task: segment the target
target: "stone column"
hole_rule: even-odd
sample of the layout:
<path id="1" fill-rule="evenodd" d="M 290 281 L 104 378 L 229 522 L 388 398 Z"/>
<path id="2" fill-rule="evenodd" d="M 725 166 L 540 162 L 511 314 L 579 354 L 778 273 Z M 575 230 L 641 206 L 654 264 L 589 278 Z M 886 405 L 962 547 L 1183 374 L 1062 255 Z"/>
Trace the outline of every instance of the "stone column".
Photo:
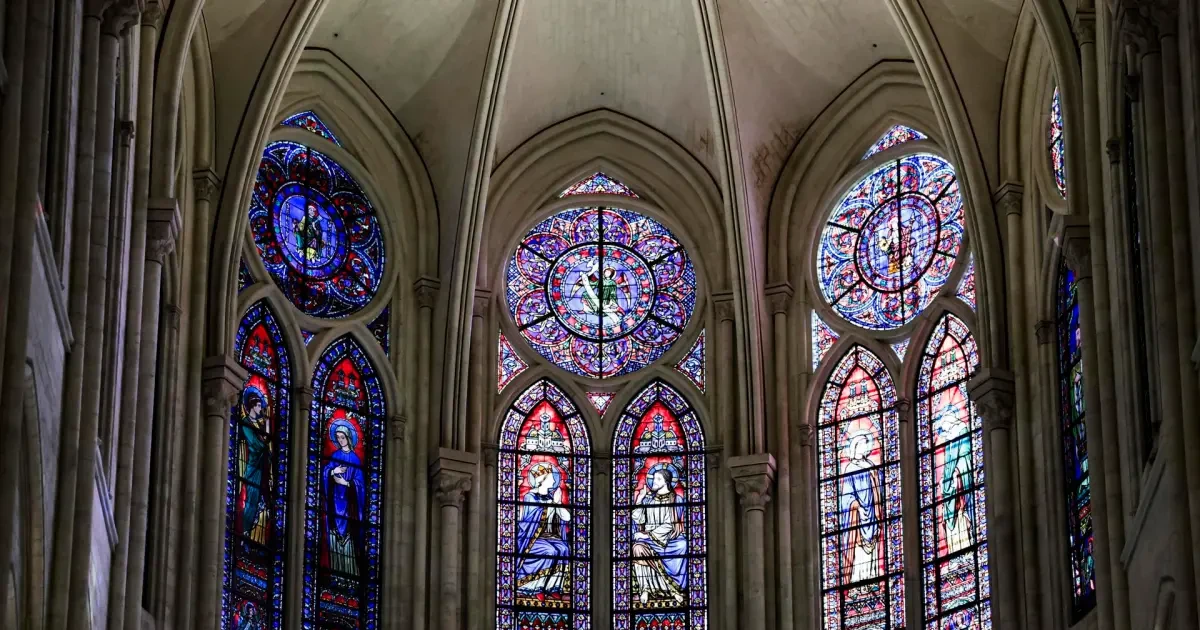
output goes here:
<path id="1" fill-rule="evenodd" d="M 792 523 L 793 519 L 792 506 L 798 480 L 791 476 L 790 399 L 789 376 L 790 372 L 789 355 L 790 342 L 788 320 L 788 311 L 794 294 L 789 284 L 780 284 L 767 289 L 767 301 L 773 320 L 772 333 L 775 412 L 770 432 L 772 449 L 779 453 L 778 466 L 778 478 L 787 482 L 787 487 L 778 489 L 776 504 L 777 557 L 778 592 L 777 596 L 778 608 L 777 626 L 782 630 L 790 630 L 794 624 L 794 573 L 795 559 L 793 548 Z"/>
<path id="2" fill-rule="evenodd" d="M 483 585 L 483 594 L 480 600 L 471 604 L 481 611 L 479 622 L 473 627 L 477 630 L 484 630 L 494 626 L 496 615 L 496 595 L 494 589 L 497 577 L 495 569 L 496 565 L 494 550 L 497 542 L 496 510 L 492 507 L 498 496 L 498 444 L 486 441 L 482 446 L 482 467 L 481 492 L 485 507 L 481 521 L 481 536 L 486 543 L 481 572 L 481 581 Z M 593 590 L 593 619 L 606 618 L 599 616 L 606 589 L 602 586 Z M 600 528 L 593 528 L 595 539 L 599 545 Z M 593 577 L 593 584 L 602 584 Z"/>
<path id="3" fill-rule="evenodd" d="M 591 508 L 592 556 L 611 557 L 612 542 L 611 527 L 606 526 L 612 523 L 612 457 L 610 452 L 593 452 L 592 466 L 593 480 L 593 490 Z M 592 612 L 594 620 L 611 619 L 613 607 L 613 567 L 611 562 L 594 562 L 592 577 L 593 590 L 592 597 L 593 607 Z M 595 623 L 593 627 L 603 627 Z"/>
<path id="4" fill-rule="evenodd" d="M 403 615 L 404 587 L 410 568 L 406 563 L 407 556 L 403 541 L 411 537 L 411 531 L 398 526 L 385 528 L 383 539 L 386 551 L 383 559 L 384 589 L 384 600 L 388 605 L 388 611 L 381 614 L 383 627 L 392 630 L 406 627 L 407 622 Z M 388 443 L 385 451 L 386 479 L 384 487 L 385 513 L 389 523 L 400 524 L 405 520 L 401 516 L 412 508 L 404 503 L 405 462 L 408 420 L 402 413 L 395 413 L 389 416 L 387 430 Z M 298 585 L 296 596 L 302 594 L 302 586 Z M 400 614 L 391 614 L 391 611 L 399 608 Z M 298 492 L 298 500 L 302 502 L 302 493 Z M 297 545 L 301 555 L 303 545 Z M 294 488 L 300 488 L 302 484 L 296 484 Z"/>
<path id="5" fill-rule="evenodd" d="M 413 484 L 413 507 L 409 516 L 414 522 L 406 523 L 406 531 L 413 531 L 410 568 L 413 579 L 411 593 L 412 627 L 417 628 L 431 627 L 426 620 L 426 607 L 427 595 L 426 580 L 431 557 L 428 541 L 428 485 L 424 482 L 430 452 L 437 440 L 437 430 L 431 431 L 433 420 L 430 408 L 432 361 L 432 316 L 439 288 L 439 281 L 429 278 L 421 278 L 414 284 L 414 296 L 418 311 L 416 332 L 417 354 L 416 385 L 417 415 L 416 435 L 409 448 L 411 465 L 409 478 Z"/>
<path id="6" fill-rule="evenodd" d="M 814 526 L 817 522 L 816 511 L 812 498 L 816 487 L 816 470 L 814 450 L 815 434 L 813 425 L 807 421 L 801 421 L 796 426 L 796 439 L 799 449 L 798 467 L 792 469 L 801 471 L 790 481 L 795 487 L 799 485 L 796 522 L 804 525 L 797 530 L 798 547 L 796 572 L 799 576 L 797 595 L 794 601 L 795 610 L 794 623 L 797 628 L 812 628 L 817 627 L 821 602 L 820 596 L 821 586 L 818 578 L 820 535 L 819 528 Z"/>
<path id="7" fill-rule="evenodd" d="M 17 216 L 16 205 L 19 172 L 23 146 L 21 140 L 22 116 L 22 97 L 29 91 L 22 88 L 26 53 L 25 47 L 27 0 L 11 0 L 5 3 L 5 23 L 3 59 L 0 64 L 8 72 L 5 78 L 3 106 L 0 110 L 0 172 L 0 299 L 6 302 L 12 278 L 10 255 L 15 244 L 13 230 Z M 7 318 L 0 318 L 0 356 L 2 356 L 7 325 Z"/>
<path id="8" fill-rule="evenodd" d="M 293 405 L 289 435 L 292 446 L 289 457 L 288 478 L 288 495 L 285 500 L 288 506 L 290 527 L 285 544 L 285 555 L 292 570 L 284 577 L 284 627 L 302 628 L 303 616 L 302 612 L 304 580 L 303 576 L 305 535 L 294 535 L 298 531 L 303 531 L 305 520 L 304 512 L 306 499 L 305 492 L 306 487 L 308 428 L 314 402 L 314 391 L 308 382 L 294 385 L 291 392 Z"/>
<path id="9" fill-rule="evenodd" d="M 440 568 L 437 603 L 440 630 L 461 630 L 461 593 L 462 579 L 460 563 L 463 534 L 461 514 L 466 494 L 470 491 L 478 464 L 478 458 L 475 454 L 443 448 L 439 450 L 438 458 L 431 467 L 431 478 L 440 514 L 439 564 Z"/>
<path id="10" fill-rule="evenodd" d="M 901 504 L 907 507 L 902 511 L 901 522 L 903 532 L 920 532 L 920 495 L 918 477 L 918 466 L 915 425 L 912 400 L 907 397 L 897 397 L 895 407 L 898 418 L 901 480 Z M 902 541 L 902 551 L 904 562 L 904 578 L 906 593 L 922 587 L 922 550 L 919 536 L 905 535 Z M 906 625 L 911 628 L 919 628 L 923 625 L 922 605 L 906 606 Z M 817 570 L 819 579 L 822 566 L 818 557 Z M 919 352 L 918 348 L 910 347 L 909 352 Z"/>
<path id="11" fill-rule="evenodd" d="M 489 370 L 486 366 L 494 366 L 488 346 L 489 335 L 485 325 L 490 304 L 490 292 L 477 290 L 473 302 L 473 321 L 471 331 L 471 362 L 469 414 L 459 420 L 457 432 L 466 450 L 473 453 L 480 453 L 483 428 L 488 426 L 487 417 L 489 394 L 494 383 L 495 368 Z M 483 630 L 483 619 L 479 613 L 480 600 L 485 590 L 481 582 L 481 530 L 482 503 L 480 475 L 475 474 L 472 480 L 472 487 L 467 498 L 467 569 L 466 573 L 467 615 L 468 627 Z"/>
<path id="12" fill-rule="evenodd" d="M 734 328 L 732 295 L 727 292 L 713 295 L 713 303 L 717 325 L 714 348 L 714 389 L 720 422 L 717 428 L 726 455 L 738 452 L 738 429 L 736 419 L 736 394 L 733 375 Z M 722 514 L 718 552 L 722 566 L 726 567 L 721 576 L 723 583 L 721 590 L 724 595 L 723 605 L 713 607 L 723 611 L 722 628 L 737 628 L 738 618 L 738 578 L 737 529 L 738 517 L 734 484 L 728 470 L 721 470 L 720 483 L 722 487 L 721 500 L 718 508 Z"/>
<path id="13" fill-rule="evenodd" d="M 1021 623 L 1017 554 L 1016 511 L 1013 484 L 1014 474 L 1012 433 L 1016 384 L 1014 375 L 1004 370 L 984 367 L 968 384 L 968 390 L 984 425 L 984 457 L 987 485 L 987 511 L 989 550 L 989 563 L 992 568 L 992 609 L 997 630 L 1016 630 L 1023 627 Z"/>
<path id="14" fill-rule="evenodd" d="M 742 559 L 742 578 L 739 589 L 740 601 L 740 627 L 752 630 L 765 629 L 767 620 L 765 584 L 765 508 L 771 497 L 771 488 L 775 478 L 775 459 L 766 453 L 729 458 L 728 464 L 741 505 L 742 529 L 738 551 Z"/>
<path id="15" fill-rule="evenodd" d="M 204 359 L 202 379 L 204 416 L 202 455 L 202 473 L 199 486 L 199 513 L 195 515 L 199 525 L 199 549 L 196 576 L 195 627 L 205 629 L 219 628 L 221 624 L 221 604 L 224 572 L 225 502 L 228 473 L 227 466 L 230 415 L 233 404 L 240 393 L 247 378 L 247 371 L 227 354 Z"/>

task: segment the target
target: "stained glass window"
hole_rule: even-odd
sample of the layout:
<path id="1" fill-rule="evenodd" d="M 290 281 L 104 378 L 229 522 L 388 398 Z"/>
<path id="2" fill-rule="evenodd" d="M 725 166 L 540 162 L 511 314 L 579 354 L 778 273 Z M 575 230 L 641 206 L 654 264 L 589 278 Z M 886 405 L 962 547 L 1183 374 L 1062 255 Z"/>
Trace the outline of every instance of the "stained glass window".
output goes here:
<path id="1" fill-rule="evenodd" d="M 243 258 L 239 260 L 238 277 L 238 292 L 240 293 L 250 286 L 254 284 L 253 278 Z"/>
<path id="2" fill-rule="evenodd" d="M 249 375 L 231 413 L 227 487 L 223 614 L 223 628 L 230 630 L 278 628 L 282 626 L 282 610 L 285 567 L 289 413 L 290 409 L 291 365 L 278 322 L 264 301 L 252 305 L 239 325 L 235 340 L 235 357 Z"/>
<path id="3" fill-rule="evenodd" d="M 982 422 L 968 396 L 967 382 L 979 368 L 979 358 L 975 341 L 962 320 L 948 313 L 939 320 L 922 354 L 917 386 L 916 424 L 917 428 L 924 617 L 926 628 L 975 628 L 986 630 L 991 629 L 990 570 L 988 553 Z"/>
<path id="4" fill-rule="evenodd" d="M 811 315 L 812 355 L 812 365 L 814 370 L 816 370 L 823 358 L 839 339 L 838 335 L 826 324 L 814 310 Z"/>
<path id="5" fill-rule="evenodd" d="M 863 346 L 855 345 L 840 359 L 825 386 L 821 399 L 818 428 L 822 623 L 823 630 L 843 630 L 865 628 L 891 630 L 905 627 L 899 426 L 893 380 L 882 361 Z"/>
<path id="6" fill-rule="evenodd" d="M 864 160 L 876 154 L 903 143 L 915 140 L 920 140 L 927 139 L 926 135 L 910 127 L 903 125 L 894 125 L 878 139 L 866 153 L 863 157 Z"/>
<path id="7" fill-rule="evenodd" d="M 336 144 L 340 146 L 340 142 L 325 123 L 312 111 L 304 111 L 288 117 L 280 124 L 284 126 L 304 129 Z"/>
<path id="8" fill-rule="evenodd" d="M 367 324 L 367 327 L 386 354 L 390 353 L 390 305 L 384 308 L 374 320 Z"/>
<path id="9" fill-rule="evenodd" d="M 569 398 L 552 382 L 542 379 L 523 392 L 508 410 L 499 437 L 498 473 L 497 630 L 585 630 L 590 628 L 591 590 L 591 479 L 590 438 L 584 421 Z"/>
<path id="10" fill-rule="evenodd" d="M 602 417 L 605 414 L 615 395 L 609 392 L 588 392 L 586 395 L 589 401 Z"/>
<path id="11" fill-rule="evenodd" d="M 599 194 L 612 194 L 637 198 L 637 194 L 624 184 L 611 178 L 602 172 L 598 172 L 570 186 L 559 195 L 559 198 L 574 195 Z"/>
<path id="12" fill-rule="evenodd" d="M 1065 150 L 1064 127 L 1059 90 L 1056 86 L 1051 101 L 1048 131 L 1048 148 L 1052 170 L 1056 186 L 1060 195 L 1065 199 L 1067 190 L 1065 167 Z"/>
<path id="13" fill-rule="evenodd" d="M 569 372 L 598 379 L 636 372 L 660 358 L 680 336 L 690 321 L 696 302 L 696 272 L 680 241 L 659 222 L 629 210 L 610 208 L 576 208 L 562 211 L 538 223 L 528 232 L 510 260 L 507 271 L 507 303 L 521 334 L 539 354 Z"/>
<path id="14" fill-rule="evenodd" d="M 300 333 L 306 346 L 308 345 L 316 335 L 316 333 L 304 329 L 300 329 Z"/>
<path id="15" fill-rule="evenodd" d="M 702 330 L 692 347 L 684 357 L 675 366 L 675 370 L 684 375 L 703 393 L 705 389 L 705 331 Z"/>
<path id="16" fill-rule="evenodd" d="M 378 626 L 380 611 L 381 546 L 380 532 L 383 504 L 383 460 L 385 404 L 380 379 L 361 346 L 350 336 L 336 339 L 316 362 L 312 383 L 314 395 L 310 419 L 305 514 L 305 566 L 302 616 L 305 627 L 369 629 Z"/>
<path id="17" fill-rule="evenodd" d="M 903 363 L 910 344 L 910 338 L 905 339 L 891 344 L 891 345 L 899 360 Z"/>
<path id="18" fill-rule="evenodd" d="M 704 630 L 707 626 L 707 548 L 705 439 L 700 421 L 684 397 L 660 379 L 644 388 L 623 411 L 614 433 L 612 499 L 613 531 L 613 630 L 669 629 L 674 630 Z"/>
<path id="19" fill-rule="evenodd" d="M 374 209 L 356 180 L 334 160 L 304 145 L 286 141 L 268 143 L 262 157 L 249 210 L 250 225 L 255 244 L 268 271 L 287 298 L 304 313 L 318 317 L 335 318 L 350 315 L 370 302 L 382 282 L 385 262 L 383 235 Z"/>
<path id="20" fill-rule="evenodd" d="M 1060 405 L 1059 412 L 1065 469 L 1069 555 L 1072 583 L 1072 606 L 1074 617 L 1079 618 L 1095 606 L 1095 579 L 1089 466 L 1086 434 L 1080 316 L 1074 273 L 1063 264 L 1060 266 L 1057 299 L 1057 334 Z"/>
<path id="21" fill-rule="evenodd" d="M 501 392 L 509 383 L 528 368 L 528 364 L 515 352 L 505 335 L 501 332 L 498 338 L 497 381 L 497 393 Z"/>
<path id="22" fill-rule="evenodd" d="M 874 330 L 892 329 L 910 323 L 928 306 L 948 279 L 965 237 L 963 201 L 953 168 L 944 160 L 932 154 L 918 153 L 887 162 L 860 179 L 835 207 L 821 235 L 817 255 L 818 280 L 822 294 L 837 313 L 855 325 Z"/>
<path id="23" fill-rule="evenodd" d="M 960 283 L 956 293 L 957 297 L 974 309 L 977 305 L 976 299 L 975 274 L 975 267 L 973 258 L 972 258 Z"/>

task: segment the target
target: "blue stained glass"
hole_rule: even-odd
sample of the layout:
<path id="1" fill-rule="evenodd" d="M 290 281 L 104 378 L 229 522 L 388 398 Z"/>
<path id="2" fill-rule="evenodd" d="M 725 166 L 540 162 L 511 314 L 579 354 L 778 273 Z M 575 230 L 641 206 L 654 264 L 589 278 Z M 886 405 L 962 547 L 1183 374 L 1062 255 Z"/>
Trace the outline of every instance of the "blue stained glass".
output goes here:
<path id="1" fill-rule="evenodd" d="M 1071 572 L 1072 602 L 1073 616 L 1078 619 L 1095 607 L 1096 590 L 1093 550 L 1093 534 L 1087 437 L 1085 421 L 1084 384 L 1080 311 L 1074 273 L 1064 265 L 1060 265 L 1057 292 L 1057 334 L 1059 389 L 1059 415 L 1064 463 L 1069 551 L 1068 559 Z"/>
<path id="2" fill-rule="evenodd" d="M 956 293 L 957 297 L 966 303 L 974 309 L 977 305 L 976 298 L 976 282 L 974 261 L 973 256 L 970 261 Z"/>
<path id="3" fill-rule="evenodd" d="M 559 197 L 563 197 L 575 195 L 600 194 L 613 194 L 636 198 L 639 196 L 625 185 L 601 172 L 596 173 L 572 185 L 562 192 Z"/>
<path id="4" fill-rule="evenodd" d="M 812 366 L 814 371 L 818 368 L 823 358 L 836 343 L 840 337 L 823 321 L 814 309 L 811 314 L 811 329 L 812 343 L 811 347 L 812 359 Z"/>
<path id="5" fill-rule="evenodd" d="M 510 312 L 523 337 L 545 358 L 571 373 L 599 379 L 635 372 L 658 360 L 676 341 L 690 322 L 696 300 L 696 273 L 680 241 L 657 221 L 628 210 L 612 208 L 578 208 L 562 211 L 538 223 L 528 233 L 509 261 L 506 293 Z"/>
<path id="6" fill-rule="evenodd" d="M 306 346 L 308 345 L 316 335 L 316 333 L 304 329 L 300 329 L 300 333 Z"/>
<path id="7" fill-rule="evenodd" d="M 701 331 L 692 347 L 680 362 L 675 365 L 675 370 L 687 377 L 701 392 L 705 392 L 705 330 Z"/>
<path id="8" fill-rule="evenodd" d="M 290 404 L 291 364 L 277 319 L 263 300 L 249 307 L 238 329 L 233 350 L 239 364 L 247 370 L 248 377 L 231 412 L 226 499 L 226 522 L 222 628 L 237 630 L 244 628 L 281 628 L 285 563 Z"/>
<path id="9" fill-rule="evenodd" d="M 817 426 L 819 522 L 823 630 L 844 630 L 864 628 L 891 630 L 905 627 L 904 573 L 899 423 L 894 382 L 882 360 L 864 347 L 855 345 L 840 358 L 823 389 Z"/>
<path id="10" fill-rule="evenodd" d="M 384 308 L 377 317 L 368 324 L 367 327 L 386 354 L 390 354 L 390 305 Z"/>
<path id="11" fill-rule="evenodd" d="M 246 264 L 244 259 L 239 259 L 238 278 L 238 292 L 240 293 L 250 286 L 254 284 L 254 280 Z"/>
<path id="12" fill-rule="evenodd" d="M 303 312 L 316 317 L 333 318 L 344 317 L 358 311 L 371 301 L 383 281 L 385 262 L 383 235 L 374 209 L 357 181 L 334 160 L 304 145 L 285 140 L 267 144 L 260 164 L 249 210 L 250 227 L 257 248 L 267 270 L 286 297 Z"/>
<path id="13" fill-rule="evenodd" d="M 876 154 L 908 141 L 927 139 L 926 135 L 910 127 L 903 125 L 894 125 L 878 139 L 866 153 L 863 157 L 864 160 Z"/>
<path id="14" fill-rule="evenodd" d="M 497 393 L 501 392 L 514 379 L 528 368 L 528 364 L 517 354 L 503 333 L 498 334 L 497 381 Z"/>
<path id="15" fill-rule="evenodd" d="M 312 111 L 304 111 L 288 117 L 281 124 L 281 126 L 292 127 L 303 129 L 315 134 L 340 146 L 340 142 L 325 123 Z"/>
<path id="16" fill-rule="evenodd" d="M 305 563 L 302 618 L 305 627 L 377 629 L 380 615 L 381 537 L 383 502 L 383 449 L 385 442 L 385 406 L 380 379 L 363 349 L 348 335 L 335 340 L 316 362 L 312 381 L 314 397 L 310 419 L 305 510 Z"/>
<path id="17" fill-rule="evenodd" d="M 904 156 L 880 166 L 858 181 L 834 208 L 819 240 L 817 255 L 818 282 L 823 296 L 836 312 L 852 324 L 872 330 L 890 330 L 910 323 L 931 303 L 947 280 L 963 245 L 965 234 L 963 202 L 952 166 L 933 154 L 920 153 Z"/>
<path id="18" fill-rule="evenodd" d="M 1047 132 L 1048 148 L 1052 172 L 1058 192 L 1062 197 L 1066 199 L 1067 189 L 1065 166 L 1065 149 L 1064 126 L 1059 89 L 1056 87 L 1052 95 L 1049 118 L 1049 124 Z"/>
<path id="19" fill-rule="evenodd" d="M 705 437 L 699 419 L 684 397 L 663 381 L 655 380 L 639 393 L 621 415 L 614 433 L 612 499 L 613 529 L 613 628 L 639 629 L 703 630 L 706 626 L 707 594 L 707 546 Z"/>
<path id="20" fill-rule="evenodd" d="M 901 363 L 903 362 L 906 356 L 911 341 L 910 337 L 892 344 L 893 349 Z"/>
<path id="21" fill-rule="evenodd" d="M 585 423 L 574 406 L 554 383 L 544 379 L 527 388 L 508 411 L 501 427 L 498 458 L 497 551 L 497 630 L 589 630 L 591 609 L 590 548 L 592 527 L 590 438 Z"/>
<path id="22" fill-rule="evenodd" d="M 990 569 L 988 556 L 982 422 L 968 394 L 966 383 L 978 370 L 979 360 L 976 342 L 963 321 L 948 313 L 938 321 L 920 358 L 916 407 L 924 614 L 923 618 L 930 627 L 968 627 L 986 630 L 990 629 Z"/>

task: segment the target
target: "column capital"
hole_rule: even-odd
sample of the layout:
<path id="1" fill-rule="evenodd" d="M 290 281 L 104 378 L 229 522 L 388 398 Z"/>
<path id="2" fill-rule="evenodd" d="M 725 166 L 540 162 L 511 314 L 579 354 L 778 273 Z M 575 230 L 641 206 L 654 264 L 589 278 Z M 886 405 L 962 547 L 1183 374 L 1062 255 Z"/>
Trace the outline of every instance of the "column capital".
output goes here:
<path id="1" fill-rule="evenodd" d="M 765 293 L 771 314 L 786 314 L 791 303 L 794 292 L 790 284 L 786 282 L 771 285 L 767 287 Z"/>
<path id="2" fill-rule="evenodd" d="M 974 402 L 987 430 L 1006 430 L 1011 429 L 1014 413 L 1015 391 L 1015 377 L 1010 371 L 993 368 L 986 368 L 979 370 L 976 376 L 969 381 L 967 385 L 970 396 Z"/>
<path id="3" fill-rule="evenodd" d="M 161 27 L 161 21 L 165 14 L 165 10 L 164 3 L 156 0 L 150 0 L 146 4 L 142 14 L 141 22 L 142 26 L 157 28 Z"/>
<path id="4" fill-rule="evenodd" d="M 491 301 L 491 292 L 486 290 L 476 290 L 473 300 L 473 317 L 482 319 L 486 318 Z"/>
<path id="5" fill-rule="evenodd" d="M 498 462 L 499 444 L 492 442 L 486 442 L 481 445 L 482 449 L 482 459 L 485 466 L 493 467 L 497 466 Z"/>
<path id="6" fill-rule="evenodd" d="M 226 417 L 230 409 L 241 391 L 247 377 L 247 370 L 227 355 L 207 357 L 202 363 L 202 396 L 206 417 Z"/>
<path id="7" fill-rule="evenodd" d="M 397 413 L 388 417 L 388 435 L 394 442 L 404 442 L 406 438 L 407 422 L 407 417 L 402 414 Z"/>
<path id="8" fill-rule="evenodd" d="M 1086 279 L 1092 277 L 1090 238 L 1090 229 L 1088 221 L 1082 217 L 1071 215 L 1065 217 L 1061 241 L 1062 251 L 1068 265 L 1075 274 L 1077 280 Z"/>
<path id="9" fill-rule="evenodd" d="M 177 200 L 172 198 L 153 198 L 148 201 L 146 236 L 146 259 L 161 263 L 174 249 L 180 229 L 181 219 Z"/>
<path id="10" fill-rule="evenodd" d="M 214 171 L 208 168 L 196 169 L 192 171 L 193 191 L 196 201 L 207 202 L 215 201 L 221 188 L 221 179 Z"/>
<path id="11" fill-rule="evenodd" d="M 105 35 L 116 37 L 123 35 L 130 26 L 137 21 L 143 8 L 137 0 L 121 0 L 111 4 L 103 13 L 102 31 Z"/>
<path id="12" fill-rule="evenodd" d="M 727 463 L 735 484 L 735 489 L 739 497 L 743 510 L 748 511 L 757 510 L 762 511 L 771 499 L 770 495 L 772 484 L 775 478 L 776 467 L 774 458 L 768 453 L 738 456 L 729 458 Z"/>
<path id="13" fill-rule="evenodd" d="M 1139 0 L 1117 0 L 1117 22 L 1120 26 L 1120 36 L 1125 43 L 1134 47 L 1140 56 L 1155 54 L 1160 51 L 1158 22 L 1155 7 L 1147 6 Z"/>
<path id="14" fill-rule="evenodd" d="M 1040 320 L 1035 325 L 1035 335 L 1039 345 L 1046 345 L 1054 342 L 1057 334 L 1057 326 L 1056 322 L 1049 320 Z"/>
<path id="15" fill-rule="evenodd" d="M 1023 186 L 1020 182 L 1010 181 L 1001 185 L 993 194 L 993 202 L 995 206 L 998 214 L 1006 216 L 1012 214 L 1018 215 L 1022 214 L 1023 200 Z"/>
<path id="16" fill-rule="evenodd" d="M 180 327 L 180 323 L 183 311 L 182 308 L 175 304 L 166 304 L 163 308 L 164 323 L 166 327 L 173 331 L 178 332 Z"/>
<path id="17" fill-rule="evenodd" d="M 912 409 L 912 400 L 906 397 L 900 397 L 896 399 L 895 406 L 896 409 L 899 414 L 901 422 L 910 420 L 909 414 Z"/>
<path id="18" fill-rule="evenodd" d="M 1096 20 L 1094 10 L 1077 10 L 1074 20 L 1073 29 L 1079 44 L 1083 45 L 1095 43 L 1095 28 Z"/>
<path id="19" fill-rule="evenodd" d="M 733 321 L 734 317 L 733 310 L 733 294 L 730 292 L 722 292 L 720 293 L 714 293 L 712 296 L 715 314 L 718 322 L 727 321 Z"/>
<path id="20" fill-rule="evenodd" d="M 1105 148 L 1110 165 L 1120 164 L 1121 160 L 1121 140 L 1117 137 L 1111 137 L 1106 141 Z"/>
<path id="21" fill-rule="evenodd" d="M 420 277 L 414 284 L 414 294 L 417 302 L 418 308 L 425 309 L 430 309 L 434 308 L 440 287 L 440 283 L 435 279 L 427 277 Z"/>
<path id="22" fill-rule="evenodd" d="M 815 430 L 812 424 L 806 423 L 801 423 L 797 427 L 798 438 L 801 446 L 811 446 L 813 442 L 813 438 Z"/>
<path id="23" fill-rule="evenodd" d="M 444 448 L 440 448 L 435 459 L 430 466 L 430 476 L 433 486 L 435 499 L 441 507 L 451 506 L 461 508 L 466 494 L 470 490 L 475 472 L 478 465 L 478 456 L 473 453 Z"/>

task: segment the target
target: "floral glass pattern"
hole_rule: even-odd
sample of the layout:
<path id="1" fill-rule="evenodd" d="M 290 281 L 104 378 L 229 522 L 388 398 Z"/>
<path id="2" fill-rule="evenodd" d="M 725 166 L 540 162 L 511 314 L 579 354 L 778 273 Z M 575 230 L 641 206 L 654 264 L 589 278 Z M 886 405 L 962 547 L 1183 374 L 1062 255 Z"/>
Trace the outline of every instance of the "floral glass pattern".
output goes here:
<path id="1" fill-rule="evenodd" d="M 910 127 L 897 124 L 892 127 L 880 137 L 864 155 L 864 160 L 876 154 L 906 142 L 927 139 L 926 135 Z"/>
<path id="2" fill-rule="evenodd" d="M 956 292 L 956 296 L 971 307 L 973 309 L 977 308 L 976 295 L 976 288 L 975 265 L 972 257 Z"/>
<path id="3" fill-rule="evenodd" d="M 639 197 L 629 187 L 601 172 L 596 173 L 570 186 L 559 195 L 560 198 L 575 195 L 608 194 L 620 195 L 635 198 Z"/>
<path id="4" fill-rule="evenodd" d="M 903 363 L 909 347 L 911 339 L 907 338 L 890 345 L 896 354 L 901 363 Z"/>
<path id="5" fill-rule="evenodd" d="M 588 392 L 586 395 L 589 401 L 602 417 L 604 415 L 611 403 L 615 395 L 608 392 Z"/>
<path id="6" fill-rule="evenodd" d="M 340 142 L 325 123 L 312 111 L 304 111 L 288 117 L 281 124 L 281 126 L 298 128 L 306 130 L 340 146 Z"/>
<path id="7" fill-rule="evenodd" d="M 965 232 L 963 202 L 954 170 L 944 159 L 931 154 L 917 153 L 881 165 L 859 180 L 836 205 L 821 235 L 817 255 L 817 279 L 824 298 L 838 314 L 851 323 L 872 330 L 890 330 L 911 322 L 927 307 L 948 280 L 963 243 Z"/>
<path id="8" fill-rule="evenodd" d="M 896 408 L 897 396 L 893 381 L 883 362 L 866 348 L 855 345 L 840 359 L 826 383 L 820 401 L 818 425 L 821 580 L 823 630 L 844 630 L 864 628 L 891 630 L 905 627 L 905 616 L 899 420 Z"/>
<path id="9" fill-rule="evenodd" d="M 613 630 L 669 629 L 674 630 L 704 630 L 707 626 L 707 547 L 705 438 L 698 416 L 684 397 L 664 382 L 657 379 L 640 392 L 624 410 L 614 432 L 612 504 L 613 524 Z"/>
<path id="10" fill-rule="evenodd" d="M 317 360 L 312 381 L 314 397 L 310 418 L 305 513 L 305 564 L 302 619 L 306 628 L 372 629 L 378 627 L 380 615 L 381 553 L 381 528 L 383 504 L 383 455 L 386 409 L 380 380 L 361 345 L 346 335 L 334 341 Z"/>
<path id="11" fill-rule="evenodd" d="M 919 483 L 924 620 L 927 630 L 942 628 L 991 629 L 990 578 L 987 532 L 982 421 L 968 395 L 967 383 L 979 367 L 977 344 L 963 321 L 948 313 L 938 321 L 922 354 L 918 377 L 916 410 Z"/>
<path id="12" fill-rule="evenodd" d="M 1060 265 L 1057 297 L 1057 334 L 1060 405 L 1059 411 L 1065 471 L 1066 507 L 1069 542 L 1069 560 L 1072 582 L 1072 607 L 1075 618 L 1079 618 L 1094 607 L 1096 594 L 1089 467 L 1085 421 L 1083 360 L 1079 308 L 1074 273 L 1064 265 Z"/>
<path id="13" fill-rule="evenodd" d="M 367 324 L 368 329 L 383 350 L 385 354 L 390 354 L 390 305 L 385 307 L 374 320 Z"/>
<path id="14" fill-rule="evenodd" d="M 635 372 L 658 360 L 674 343 L 689 324 L 696 302 L 696 274 L 691 261 L 679 240 L 659 222 L 629 210 L 610 208 L 578 208 L 562 211 L 538 223 L 527 233 L 510 260 L 507 270 L 507 304 L 519 331 L 539 354 L 568 372 L 594 378 L 605 378 Z"/>
<path id="15" fill-rule="evenodd" d="M 498 463 L 497 630 L 586 630 L 590 628 L 591 590 L 591 477 L 590 440 L 586 424 L 569 398 L 552 382 L 542 379 L 523 392 L 509 409 L 500 429 Z"/>
<path id="16" fill-rule="evenodd" d="M 695 342 L 684 358 L 675 365 L 675 370 L 687 377 L 701 392 L 705 392 L 705 331 L 702 329 Z"/>
<path id="17" fill-rule="evenodd" d="M 226 501 L 226 530 L 224 548 L 223 628 L 230 630 L 278 628 L 282 626 L 282 611 L 285 564 L 286 528 L 291 365 L 279 324 L 265 302 L 259 301 L 250 307 L 239 326 L 235 340 L 235 357 L 249 375 L 231 412 Z"/>
<path id="18" fill-rule="evenodd" d="M 1062 197 L 1066 199 L 1067 189 L 1065 166 L 1065 151 L 1064 124 L 1059 89 L 1056 87 L 1053 93 L 1050 106 L 1049 122 L 1047 134 L 1048 148 L 1052 172 L 1058 192 Z"/>
<path id="19" fill-rule="evenodd" d="M 382 283 L 385 264 L 383 234 L 374 209 L 357 181 L 336 161 L 302 144 L 286 141 L 269 143 L 263 154 L 249 208 L 249 221 L 255 244 L 266 268 L 285 296 L 302 312 L 316 317 L 333 318 L 344 317 L 358 311 L 371 301 Z"/>
<path id="20" fill-rule="evenodd" d="M 498 337 L 497 374 L 497 393 L 501 392 L 510 382 L 527 369 L 528 365 L 515 351 L 505 335 L 501 332 Z"/>
<path id="21" fill-rule="evenodd" d="M 811 314 L 812 356 L 812 366 L 815 371 L 823 358 L 836 343 L 840 337 L 823 321 L 814 309 Z"/>
<path id="22" fill-rule="evenodd" d="M 239 260 L 238 277 L 238 292 L 240 293 L 250 286 L 254 284 L 253 278 L 243 258 Z"/>

